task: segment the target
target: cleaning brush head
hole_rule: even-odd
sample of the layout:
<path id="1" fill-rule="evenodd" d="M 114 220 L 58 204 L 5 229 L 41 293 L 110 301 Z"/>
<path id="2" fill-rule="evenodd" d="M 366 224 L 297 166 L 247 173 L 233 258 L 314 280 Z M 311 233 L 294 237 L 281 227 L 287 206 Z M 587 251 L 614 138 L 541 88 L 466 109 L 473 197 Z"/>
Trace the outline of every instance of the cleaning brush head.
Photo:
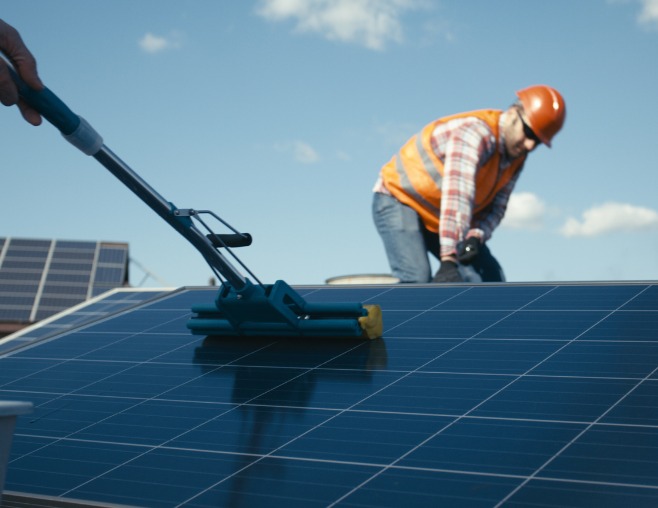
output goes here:
<path id="1" fill-rule="evenodd" d="M 226 282 L 220 287 L 219 293 L 214 303 L 192 306 L 193 317 L 188 321 L 187 326 L 194 334 L 212 336 L 295 337 L 340 337 L 364 339 L 374 339 L 382 336 L 383 326 L 381 308 L 376 305 L 363 305 L 359 303 L 308 303 L 297 292 L 281 280 L 272 285 L 256 285 L 249 283 L 239 291 Z"/>

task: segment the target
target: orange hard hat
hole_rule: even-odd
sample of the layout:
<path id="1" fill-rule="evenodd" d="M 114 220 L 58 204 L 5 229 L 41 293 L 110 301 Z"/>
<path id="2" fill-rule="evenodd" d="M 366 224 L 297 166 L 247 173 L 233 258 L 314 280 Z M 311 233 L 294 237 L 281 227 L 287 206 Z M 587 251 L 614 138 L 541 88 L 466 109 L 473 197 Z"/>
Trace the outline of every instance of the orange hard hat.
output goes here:
<path id="1" fill-rule="evenodd" d="M 566 115 L 566 107 L 564 99 L 558 91 L 546 85 L 534 85 L 518 91 L 516 93 L 523 107 L 530 128 L 544 144 L 550 147 L 552 138 L 562 128 Z"/>

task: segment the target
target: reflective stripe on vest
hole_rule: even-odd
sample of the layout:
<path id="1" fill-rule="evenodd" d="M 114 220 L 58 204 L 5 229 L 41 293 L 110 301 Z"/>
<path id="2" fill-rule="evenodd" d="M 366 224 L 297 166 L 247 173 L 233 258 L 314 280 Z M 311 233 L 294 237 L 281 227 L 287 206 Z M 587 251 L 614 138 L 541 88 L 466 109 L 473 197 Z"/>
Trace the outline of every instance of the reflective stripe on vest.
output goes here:
<path id="1" fill-rule="evenodd" d="M 432 212 L 435 216 L 439 216 L 441 207 L 437 207 L 423 197 L 413 186 L 408 177 L 399 153 L 394 156 L 396 170 L 400 179 L 400 185 L 405 189 L 407 194 L 417 203 L 422 203 L 423 207 Z M 415 136 L 415 143 L 423 168 L 432 179 L 437 188 L 437 192 L 440 192 L 442 181 L 442 175 L 432 161 L 429 155 L 422 145 L 422 131 Z"/>

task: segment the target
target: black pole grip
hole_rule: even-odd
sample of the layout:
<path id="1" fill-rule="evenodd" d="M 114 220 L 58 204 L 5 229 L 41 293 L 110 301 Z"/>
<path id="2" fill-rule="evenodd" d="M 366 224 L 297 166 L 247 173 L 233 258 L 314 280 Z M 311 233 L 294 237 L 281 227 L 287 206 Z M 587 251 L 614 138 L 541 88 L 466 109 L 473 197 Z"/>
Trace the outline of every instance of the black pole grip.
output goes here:
<path id="1" fill-rule="evenodd" d="M 16 72 L 11 65 L 7 64 L 8 70 L 17 87 L 20 97 L 30 106 L 38 112 L 64 135 L 70 135 L 76 131 L 81 121 L 79 117 L 68 108 L 53 92 L 46 88 L 40 91 L 35 90 L 29 87 Z"/>
<path id="2" fill-rule="evenodd" d="M 242 247 L 251 245 L 252 241 L 252 236 L 248 233 L 238 233 L 234 234 L 210 234 L 206 235 L 213 245 L 213 246 L 219 248 L 230 247 Z"/>

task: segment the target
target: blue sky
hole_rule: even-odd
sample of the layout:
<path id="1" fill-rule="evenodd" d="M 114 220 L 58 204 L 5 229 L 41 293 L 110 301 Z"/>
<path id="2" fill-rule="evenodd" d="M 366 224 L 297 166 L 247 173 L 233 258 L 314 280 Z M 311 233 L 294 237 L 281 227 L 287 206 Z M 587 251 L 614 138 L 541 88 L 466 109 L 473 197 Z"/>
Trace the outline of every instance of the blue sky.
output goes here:
<path id="1" fill-rule="evenodd" d="M 658 106 L 658 0 L 501 1 L 479 0 L 120 0 L 90 2 L 86 0 L 3 0 L 0 16 L 18 29 L 38 60 L 44 83 L 100 132 L 107 145 L 168 200 L 180 208 L 211 209 L 234 226 L 255 236 L 253 245 L 237 252 L 263 282 L 318 283 L 337 275 L 389 272 L 385 254 L 370 215 L 371 189 L 380 168 L 410 135 L 435 118 L 472 109 L 505 108 L 515 100 L 514 91 L 537 82 L 553 85 L 567 100 L 567 122 L 550 149 L 542 146 L 530 156 L 502 224 L 489 244 L 511 281 L 626 280 L 658 279 L 658 223 L 656 142 Z M 131 266 L 133 284 L 182 286 L 206 284 L 211 274 L 201 256 L 103 167 L 65 142 L 50 124 L 35 128 L 22 121 L 16 108 L 0 110 L 2 188 L 0 236 L 129 242 L 131 256 L 155 276 L 146 280 L 138 265 Z"/>

